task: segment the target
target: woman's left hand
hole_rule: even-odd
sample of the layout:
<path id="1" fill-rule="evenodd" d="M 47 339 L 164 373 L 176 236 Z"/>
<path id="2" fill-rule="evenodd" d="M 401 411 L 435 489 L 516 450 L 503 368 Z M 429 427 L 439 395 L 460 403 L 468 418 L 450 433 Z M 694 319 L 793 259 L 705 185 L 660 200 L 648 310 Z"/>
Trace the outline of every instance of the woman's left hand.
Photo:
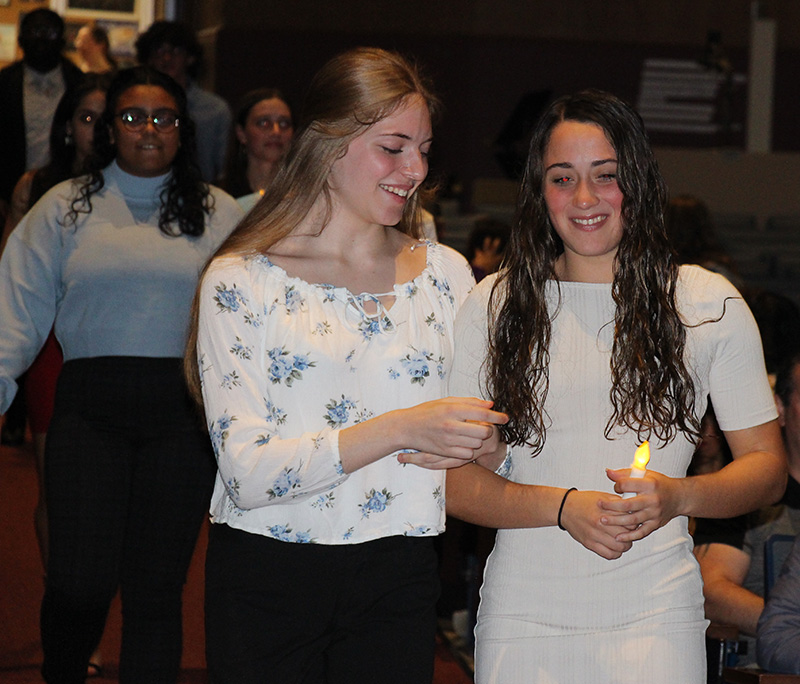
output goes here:
<path id="1" fill-rule="evenodd" d="M 626 514 L 613 519 L 615 523 L 626 527 L 631 531 L 617 535 L 617 541 L 636 541 L 642 539 L 657 529 L 663 526 L 679 514 L 682 491 L 681 480 L 669 477 L 657 472 L 648 470 L 642 479 L 630 478 L 630 468 L 616 470 L 606 469 L 607 476 L 615 483 L 614 489 L 616 493 L 634 492 L 636 496 L 625 499 L 616 499 L 602 502 L 601 507 L 616 514 Z"/>

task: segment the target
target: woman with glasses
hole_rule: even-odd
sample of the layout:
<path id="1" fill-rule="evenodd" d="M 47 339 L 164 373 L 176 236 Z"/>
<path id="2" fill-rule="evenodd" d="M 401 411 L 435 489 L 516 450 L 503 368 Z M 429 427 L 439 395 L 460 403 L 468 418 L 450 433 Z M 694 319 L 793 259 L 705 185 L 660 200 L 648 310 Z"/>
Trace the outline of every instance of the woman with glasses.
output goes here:
<path id="1" fill-rule="evenodd" d="M 237 110 L 231 154 L 224 187 L 233 196 L 239 199 L 240 205 L 246 210 L 252 208 L 272 182 L 288 150 L 294 133 L 292 112 L 284 96 L 278 89 L 263 88 L 249 91 L 242 99 Z"/>
<path id="2" fill-rule="evenodd" d="M 242 212 L 230 196 L 205 184 L 192 160 L 194 135 L 183 91 L 171 78 L 144 66 L 119 72 L 109 87 L 105 109 L 95 128 L 94 149 L 85 176 L 56 185 L 42 197 L 14 230 L 0 262 L 0 319 L 0 412 L 6 409 L 16 390 L 15 378 L 32 362 L 52 326 L 65 356 L 47 441 L 45 482 L 50 541 L 46 588 L 41 617 L 45 682 L 84 682 L 89 657 L 99 641 L 112 597 L 119 588 L 124 606 L 120 682 L 176 682 L 181 654 L 181 591 L 213 483 L 214 461 L 184 389 L 180 371 L 191 300 L 202 265 L 238 222 Z"/>

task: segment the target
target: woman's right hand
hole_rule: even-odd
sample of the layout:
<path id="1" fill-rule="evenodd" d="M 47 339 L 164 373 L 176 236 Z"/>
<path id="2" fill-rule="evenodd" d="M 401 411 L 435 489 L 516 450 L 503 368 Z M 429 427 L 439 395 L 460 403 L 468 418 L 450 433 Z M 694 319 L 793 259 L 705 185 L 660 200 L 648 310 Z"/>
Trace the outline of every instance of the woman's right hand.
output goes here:
<path id="1" fill-rule="evenodd" d="M 611 560 L 617 559 L 632 546 L 632 542 L 621 542 L 616 539 L 617 535 L 630 531 L 626 526 L 615 524 L 615 519 L 623 515 L 609 515 L 609 511 L 601 507 L 601 501 L 622 498 L 616 495 L 601 492 L 576 490 L 569 493 L 561 513 L 561 524 L 572 537 L 586 548 L 606 559 Z"/>
<path id="2" fill-rule="evenodd" d="M 399 454 L 398 461 L 432 469 L 442 469 L 460 466 L 472 461 L 489 448 L 495 449 L 498 434 L 493 426 L 506 424 L 509 418 L 506 414 L 491 410 L 493 402 L 471 397 L 450 397 L 443 399 L 435 400 L 395 412 L 405 436 L 405 448 L 416 450 Z"/>

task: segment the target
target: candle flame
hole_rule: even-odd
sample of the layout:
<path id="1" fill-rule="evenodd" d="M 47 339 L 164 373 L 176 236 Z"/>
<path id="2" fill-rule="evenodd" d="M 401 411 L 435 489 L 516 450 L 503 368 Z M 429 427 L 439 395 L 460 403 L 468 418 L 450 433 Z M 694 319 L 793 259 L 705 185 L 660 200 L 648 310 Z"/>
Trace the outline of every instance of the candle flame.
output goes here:
<path id="1" fill-rule="evenodd" d="M 645 441 L 635 450 L 634 461 L 634 467 L 644 470 L 648 464 L 650 459 L 649 441 Z"/>

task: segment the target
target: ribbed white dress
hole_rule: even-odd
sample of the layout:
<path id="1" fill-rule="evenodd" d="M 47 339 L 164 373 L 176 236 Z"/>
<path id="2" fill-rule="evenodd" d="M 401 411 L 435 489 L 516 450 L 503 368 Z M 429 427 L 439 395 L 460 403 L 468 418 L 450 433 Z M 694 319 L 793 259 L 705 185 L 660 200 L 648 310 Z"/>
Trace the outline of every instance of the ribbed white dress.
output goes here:
<path id="1" fill-rule="evenodd" d="M 617 560 L 604 560 L 555 527 L 500 531 L 487 565 L 476 632 L 476 684 L 601 684 L 701 684 L 706 681 L 702 584 L 685 518 L 677 518 L 641 541 Z M 547 409 L 550 418 L 544 451 L 534 459 L 525 448 L 514 448 L 512 480 L 524 483 L 614 492 L 604 469 L 629 467 L 637 444 L 637 435 L 619 432 L 612 441 L 603 436 L 611 412 L 609 363 L 614 330 L 611 284 L 560 283 L 561 305 L 553 321 Z M 710 393 L 722 429 L 740 429 L 765 423 L 777 415 L 766 376 L 757 325 L 737 291 L 723 277 L 696 267 L 681 267 L 677 293 L 679 308 L 688 325 L 687 357 L 696 376 L 697 411 L 702 416 Z M 485 355 L 486 307 L 493 278 L 480 283 L 460 311 L 456 328 L 457 351 L 451 381 L 452 395 L 481 394 L 478 378 Z M 694 448 L 683 436 L 667 444 L 651 440 L 652 455 L 649 468 L 672 477 L 684 477 Z M 552 282 L 547 294 L 551 312 L 558 304 L 558 285 Z"/>

